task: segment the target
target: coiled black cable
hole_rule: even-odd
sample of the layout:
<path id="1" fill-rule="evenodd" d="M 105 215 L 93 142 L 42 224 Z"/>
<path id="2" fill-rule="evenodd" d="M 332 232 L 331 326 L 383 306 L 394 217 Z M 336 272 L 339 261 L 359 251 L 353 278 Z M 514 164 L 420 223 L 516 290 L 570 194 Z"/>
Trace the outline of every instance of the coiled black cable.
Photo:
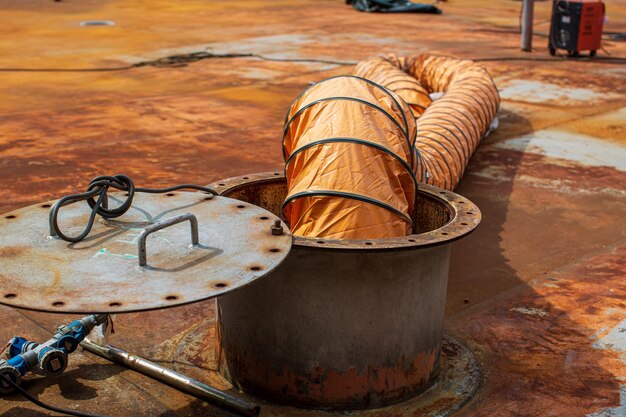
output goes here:
<path id="1" fill-rule="evenodd" d="M 50 232 L 52 236 L 56 237 L 69 242 L 78 242 L 87 237 L 91 230 L 95 220 L 96 214 L 104 218 L 108 219 L 120 217 L 129 210 L 132 205 L 135 192 L 158 194 L 171 192 L 182 189 L 192 189 L 215 195 L 219 195 L 216 191 L 208 187 L 190 184 L 182 184 L 167 188 L 160 189 L 142 188 L 136 188 L 131 178 L 122 174 L 117 174 L 113 176 L 99 176 L 93 179 L 89 184 L 86 192 L 82 193 L 65 196 L 60 199 L 51 207 L 49 216 Z M 82 233 L 77 236 L 68 236 L 61 231 L 58 222 L 59 209 L 67 205 L 86 200 L 92 211 L 87 224 Z M 109 208 L 107 194 L 110 187 L 127 193 L 127 198 L 120 206 L 113 208 Z"/>

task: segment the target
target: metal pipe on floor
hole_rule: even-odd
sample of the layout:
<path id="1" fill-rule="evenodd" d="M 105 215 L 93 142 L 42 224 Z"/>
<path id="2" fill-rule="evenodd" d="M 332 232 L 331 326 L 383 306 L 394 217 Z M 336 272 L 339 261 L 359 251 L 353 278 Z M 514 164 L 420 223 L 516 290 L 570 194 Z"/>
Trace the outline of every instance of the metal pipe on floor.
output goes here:
<path id="1" fill-rule="evenodd" d="M 521 36 L 521 47 L 522 51 L 532 52 L 533 21 L 534 13 L 534 0 L 523 0 L 522 11 Z"/>
<path id="2" fill-rule="evenodd" d="M 109 345 L 103 346 L 98 345 L 86 339 L 80 344 L 84 349 L 99 356 L 129 368 L 194 396 L 238 413 L 245 416 L 255 417 L 259 415 L 260 411 L 259 406 L 244 399 L 232 395 L 207 385 L 199 381 L 169 369 L 163 367 L 150 361 Z"/>

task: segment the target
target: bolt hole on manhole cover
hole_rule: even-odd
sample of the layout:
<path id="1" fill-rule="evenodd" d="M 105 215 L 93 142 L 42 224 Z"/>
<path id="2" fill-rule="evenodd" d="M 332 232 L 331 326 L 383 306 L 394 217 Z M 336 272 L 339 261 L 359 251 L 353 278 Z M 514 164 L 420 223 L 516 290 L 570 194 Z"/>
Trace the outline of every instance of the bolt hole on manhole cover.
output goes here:
<path id="1" fill-rule="evenodd" d="M 81 21 L 79 26 L 114 26 L 117 24 L 113 21 L 109 20 L 89 20 L 85 21 Z"/>

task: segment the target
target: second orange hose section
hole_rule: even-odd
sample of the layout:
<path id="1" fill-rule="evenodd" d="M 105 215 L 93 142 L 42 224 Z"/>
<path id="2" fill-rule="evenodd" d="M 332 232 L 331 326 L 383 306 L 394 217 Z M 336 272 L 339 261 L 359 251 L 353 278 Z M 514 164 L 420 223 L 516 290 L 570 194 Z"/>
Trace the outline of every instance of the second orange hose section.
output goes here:
<path id="1" fill-rule="evenodd" d="M 499 108 L 500 99 L 495 83 L 485 68 L 473 61 L 426 54 L 403 57 L 391 55 L 373 57 L 359 63 L 355 69 L 354 74 L 371 80 L 395 92 L 407 102 L 416 118 L 417 132 L 416 147 L 428 172 L 427 177 L 416 170 L 417 180 L 451 190 L 457 186 L 473 153 L 491 125 Z M 441 98 L 433 101 L 429 98 L 431 93 L 444 93 Z"/>

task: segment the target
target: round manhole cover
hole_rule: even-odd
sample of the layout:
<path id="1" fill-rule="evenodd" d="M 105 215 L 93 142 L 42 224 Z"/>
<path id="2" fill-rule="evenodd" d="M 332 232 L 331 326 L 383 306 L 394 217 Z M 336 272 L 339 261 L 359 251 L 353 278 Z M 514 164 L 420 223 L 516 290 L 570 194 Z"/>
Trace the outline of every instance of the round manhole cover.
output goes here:
<path id="1" fill-rule="evenodd" d="M 0 216 L 0 303 L 20 308 L 61 313 L 88 313 L 125 312 L 164 308 L 210 298 L 238 288 L 266 275 L 281 263 L 290 252 L 292 237 L 283 223 L 284 234 L 272 234 L 272 227 L 279 218 L 259 207 L 226 197 L 214 197 L 198 192 L 177 192 L 164 194 L 136 193 L 130 210 L 121 217 L 109 220 L 98 219 L 86 240 L 71 243 L 49 236 L 48 215 L 52 202 L 34 205 Z M 86 203 L 77 203 L 61 208 L 58 223 L 65 234 L 78 235 L 87 223 L 91 210 Z M 144 230 L 174 219 L 181 221 L 146 235 Z M 197 218 L 198 244 L 192 244 L 192 221 L 186 221 L 191 217 Z M 110 193 L 111 205 L 119 204 L 127 198 L 121 193 Z M 141 265 L 142 231 L 145 243 L 145 265 Z"/>

